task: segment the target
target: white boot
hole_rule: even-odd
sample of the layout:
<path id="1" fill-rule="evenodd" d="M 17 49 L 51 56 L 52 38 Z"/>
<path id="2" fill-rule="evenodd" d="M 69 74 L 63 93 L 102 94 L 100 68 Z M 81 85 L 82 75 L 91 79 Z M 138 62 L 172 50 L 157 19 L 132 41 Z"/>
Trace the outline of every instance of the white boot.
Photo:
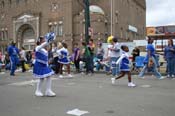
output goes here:
<path id="1" fill-rule="evenodd" d="M 43 95 L 42 91 L 41 93 L 42 84 L 44 80 L 45 79 L 39 79 L 37 84 L 37 88 L 35 92 L 35 95 L 39 97 L 42 97 Z"/>
<path id="2" fill-rule="evenodd" d="M 49 97 L 53 97 L 57 95 L 51 90 L 52 81 L 50 77 L 48 77 L 46 81 L 46 90 L 45 95 Z"/>

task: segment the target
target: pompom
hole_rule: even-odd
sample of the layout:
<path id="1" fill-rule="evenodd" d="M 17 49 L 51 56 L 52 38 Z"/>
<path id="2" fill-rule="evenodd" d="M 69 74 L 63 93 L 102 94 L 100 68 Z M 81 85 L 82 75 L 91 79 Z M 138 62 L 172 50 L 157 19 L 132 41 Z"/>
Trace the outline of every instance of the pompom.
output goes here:
<path id="1" fill-rule="evenodd" d="M 54 41 L 56 37 L 55 33 L 53 32 L 49 32 L 51 33 L 47 33 L 45 36 L 46 41 L 49 42 Z"/>
<path id="2" fill-rule="evenodd" d="M 109 36 L 107 39 L 107 43 L 112 43 L 114 36 Z"/>

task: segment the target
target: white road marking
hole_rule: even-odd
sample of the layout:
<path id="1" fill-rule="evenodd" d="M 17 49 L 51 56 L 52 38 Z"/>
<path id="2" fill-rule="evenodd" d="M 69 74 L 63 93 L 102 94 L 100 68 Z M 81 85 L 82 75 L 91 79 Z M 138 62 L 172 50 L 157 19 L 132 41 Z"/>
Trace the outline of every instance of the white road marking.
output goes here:
<path id="1" fill-rule="evenodd" d="M 141 85 L 142 88 L 150 88 L 152 86 L 150 85 Z"/>

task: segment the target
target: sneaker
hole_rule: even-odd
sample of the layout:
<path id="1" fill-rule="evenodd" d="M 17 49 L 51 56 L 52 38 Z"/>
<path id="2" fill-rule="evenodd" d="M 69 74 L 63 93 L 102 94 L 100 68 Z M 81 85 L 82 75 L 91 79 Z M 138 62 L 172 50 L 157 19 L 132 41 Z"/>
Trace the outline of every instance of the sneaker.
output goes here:
<path id="1" fill-rule="evenodd" d="M 111 78 L 112 85 L 113 84 L 115 84 L 115 78 Z"/>
<path id="2" fill-rule="evenodd" d="M 62 80 L 63 76 L 64 75 L 59 75 L 59 79 L 60 77 Z"/>
<path id="3" fill-rule="evenodd" d="M 128 87 L 135 87 L 136 85 L 134 83 L 130 82 L 129 84 L 128 82 Z"/>
<path id="4" fill-rule="evenodd" d="M 42 97 L 43 95 L 43 93 L 39 91 L 36 91 L 35 94 L 37 97 Z"/>
<path id="5" fill-rule="evenodd" d="M 82 72 L 80 73 L 83 75 L 86 73 Z"/>
<path id="6" fill-rule="evenodd" d="M 173 75 L 172 76 L 173 79 L 175 76 Z"/>
<path id="7" fill-rule="evenodd" d="M 70 74 L 68 74 L 68 77 L 70 78 L 74 77 Z"/>
<path id="8" fill-rule="evenodd" d="M 88 76 L 92 76 L 94 74 L 92 73 L 88 73 Z"/>
<path id="9" fill-rule="evenodd" d="M 144 76 L 140 77 L 139 75 L 139 78 L 144 79 L 145 77 Z"/>
<path id="10" fill-rule="evenodd" d="M 170 75 L 167 75 L 167 78 L 170 78 Z"/>
<path id="11" fill-rule="evenodd" d="M 51 97 L 55 97 L 57 95 L 52 91 L 50 90 L 45 92 L 45 96 Z"/>
<path id="12" fill-rule="evenodd" d="M 161 80 L 166 78 L 162 76 L 159 78 Z"/>

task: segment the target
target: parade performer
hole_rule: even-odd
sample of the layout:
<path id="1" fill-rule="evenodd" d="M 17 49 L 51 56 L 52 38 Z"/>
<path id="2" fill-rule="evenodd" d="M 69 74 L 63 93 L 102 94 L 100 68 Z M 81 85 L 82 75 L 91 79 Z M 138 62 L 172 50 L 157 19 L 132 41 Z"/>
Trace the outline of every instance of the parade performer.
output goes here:
<path id="1" fill-rule="evenodd" d="M 70 63 L 69 52 L 67 48 L 67 44 L 65 43 L 60 43 L 59 48 L 61 49 L 57 50 L 58 57 L 58 61 L 60 64 L 60 68 L 59 75 L 60 73 L 59 77 L 62 78 L 63 78 L 63 65 L 66 65 L 67 69 L 68 77 L 73 77 L 70 73 Z"/>
<path id="2" fill-rule="evenodd" d="M 115 78 L 111 78 L 112 84 L 115 84 L 115 80 L 119 79 L 125 76 L 126 73 L 128 76 L 128 87 L 135 87 L 136 85 L 132 82 L 130 69 L 130 65 L 129 56 L 127 52 L 129 52 L 129 50 L 127 46 L 126 45 L 122 45 L 121 48 L 123 51 L 123 52 L 120 58 L 117 60 L 116 64 L 119 64 L 120 62 L 120 70 L 121 72 L 119 76 Z"/>
<path id="3" fill-rule="evenodd" d="M 37 45 L 35 49 L 35 61 L 33 71 L 33 75 L 34 73 L 35 78 L 39 79 L 35 93 L 36 96 L 43 96 L 43 93 L 41 91 L 42 85 L 44 81 L 45 78 L 46 80 L 46 88 L 45 95 L 51 97 L 56 96 L 56 94 L 52 91 L 51 86 L 51 78 L 50 76 L 54 74 L 54 73 L 50 67 L 49 69 L 48 62 L 48 50 L 47 52 L 46 48 L 49 44 L 50 43 L 55 39 L 55 34 L 51 32 L 52 33 L 47 33 L 45 37 L 39 37 L 37 41 Z"/>
<path id="4" fill-rule="evenodd" d="M 18 63 L 19 65 L 19 49 L 16 47 L 14 42 L 12 41 L 11 45 L 9 46 L 7 50 L 8 52 L 8 54 L 10 58 L 10 66 L 11 66 L 10 70 L 11 70 L 10 74 L 11 76 L 15 76 L 15 71 L 17 68 Z"/>

